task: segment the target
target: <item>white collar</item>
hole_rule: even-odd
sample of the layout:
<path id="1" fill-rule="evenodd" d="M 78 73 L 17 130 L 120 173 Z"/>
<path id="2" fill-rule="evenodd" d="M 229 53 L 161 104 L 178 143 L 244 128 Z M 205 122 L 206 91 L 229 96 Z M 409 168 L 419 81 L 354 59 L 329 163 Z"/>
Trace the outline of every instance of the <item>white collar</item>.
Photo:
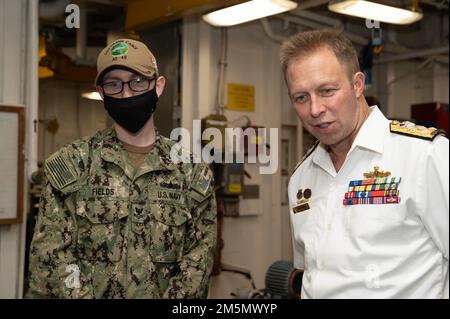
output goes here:
<path id="1" fill-rule="evenodd" d="M 383 114 L 376 105 L 370 107 L 372 111 L 361 127 L 347 155 L 349 154 L 357 147 L 363 148 L 382 154 L 384 146 L 385 135 L 389 133 L 389 121 Z M 336 173 L 329 154 L 324 146 L 321 143 L 314 153 L 312 159 L 313 163 L 319 166 L 329 173 L 331 175 L 335 177 Z"/>

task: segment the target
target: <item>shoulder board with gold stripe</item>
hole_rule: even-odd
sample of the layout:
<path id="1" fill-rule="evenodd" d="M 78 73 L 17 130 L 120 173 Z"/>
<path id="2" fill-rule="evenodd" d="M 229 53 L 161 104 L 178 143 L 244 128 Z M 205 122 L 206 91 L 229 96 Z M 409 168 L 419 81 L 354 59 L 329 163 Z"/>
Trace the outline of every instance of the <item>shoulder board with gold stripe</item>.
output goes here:
<path id="1" fill-rule="evenodd" d="M 411 122 L 407 121 L 401 122 L 396 120 L 392 120 L 390 124 L 390 131 L 393 133 L 414 137 L 431 141 L 439 135 L 446 135 L 445 131 L 441 129 L 437 129 L 433 127 L 428 128 L 423 126 L 417 125 Z"/>
<path id="2" fill-rule="evenodd" d="M 318 140 L 316 140 L 314 144 L 306 153 L 300 161 L 296 166 L 293 171 L 291 175 L 295 172 L 300 165 L 305 161 L 307 157 L 309 157 L 319 144 L 321 142 Z"/>

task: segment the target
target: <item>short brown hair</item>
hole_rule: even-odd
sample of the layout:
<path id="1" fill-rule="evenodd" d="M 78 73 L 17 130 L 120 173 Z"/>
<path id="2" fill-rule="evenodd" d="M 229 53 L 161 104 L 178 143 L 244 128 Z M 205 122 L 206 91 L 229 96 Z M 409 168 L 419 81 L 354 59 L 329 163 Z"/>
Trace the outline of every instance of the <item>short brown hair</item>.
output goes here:
<path id="1" fill-rule="evenodd" d="M 314 30 L 312 31 L 301 32 L 291 37 L 282 44 L 280 52 L 280 61 L 282 65 L 282 69 L 285 76 L 288 66 L 296 59 L 302 56 L 305 56 L 325 47 L 330 49 L 336 55 L 337 59 L 347 67 L 351 79 L 352 75 L 360 70 L 357 54 L 355 49 L 350 40 L 344 36 L 341 32 L 333 30 Z"/>

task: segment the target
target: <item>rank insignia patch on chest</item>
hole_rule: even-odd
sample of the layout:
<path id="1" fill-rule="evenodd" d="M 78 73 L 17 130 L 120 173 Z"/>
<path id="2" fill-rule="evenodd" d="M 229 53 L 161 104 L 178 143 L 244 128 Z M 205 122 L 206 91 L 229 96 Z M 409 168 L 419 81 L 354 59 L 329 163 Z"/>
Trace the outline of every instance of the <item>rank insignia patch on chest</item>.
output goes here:
<path id="1" fill-rule="evenodd" d="M 310 209 L 309 203 L 310 197 L 311 199 L 312 191 L 308 188 L 304 190 L 303 189 L 299 189 L 296 196 L 297 198 L 296 204 L 293 208 L 293 210 L 294 214 Z"/>
<path id="2" fill-rule="evenodd" d="M 350 181 L 347 191 L 344 196 L 343 205 L 374 204 L 396 204 L 400 202 L 399 191 L 398 187 L 401 180 L 401 177 L 390 177 L 391 173 L 390 172 L 380 171 L 378 166 L 375 166 L 373 171 L 363 174 L 366 179 L 358 180 L 354 180 Z"/>

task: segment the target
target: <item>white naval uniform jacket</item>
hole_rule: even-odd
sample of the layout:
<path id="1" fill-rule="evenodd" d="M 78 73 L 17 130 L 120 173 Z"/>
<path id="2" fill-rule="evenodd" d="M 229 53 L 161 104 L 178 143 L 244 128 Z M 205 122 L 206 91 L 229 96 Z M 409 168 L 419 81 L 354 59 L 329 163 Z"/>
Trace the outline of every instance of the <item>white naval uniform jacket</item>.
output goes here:
<path id="1" fill-rule="evenodd" d="M 449 298 L 449 140 L 441 135 L 432 141 L 391 133 L 389 127 L 390 121 L 373 105 L 372 111 L 358 133 L 341 169 L 337 173 L 326 150 L 319 144 L 292 175 L 288 187 L 291 223 L 293 233 L 294 267 L 304 270 L 302 290 L 302 298 Z M 364 179 L 363 173 L 375 170 L 373 166 L 379 166 L 379 170 L 391 172 L 391 177 L 400 177 L 401 181 L 398 186 L 400 203 L 392 204 L 342 205 L 350 181 Z M 295 214 L 292 209 L 296 205 L 298 189 L 310 189 L 309 209 Z"/>

